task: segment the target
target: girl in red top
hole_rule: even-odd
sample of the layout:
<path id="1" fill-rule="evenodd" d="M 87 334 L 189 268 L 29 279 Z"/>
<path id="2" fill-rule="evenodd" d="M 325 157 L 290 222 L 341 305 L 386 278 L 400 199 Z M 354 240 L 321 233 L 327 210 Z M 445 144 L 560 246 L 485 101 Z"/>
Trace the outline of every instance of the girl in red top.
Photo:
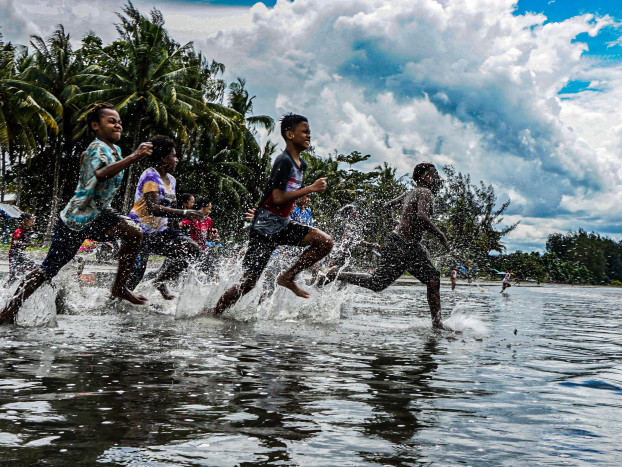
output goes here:
<path id="1" fill-rule="evenodd" d="M 213 220 L 209 217 L 212 207 L 212 205 L 210 201 L 204 198 L 200 198 L 195 201 L 194 209 L 199 210 L 206 216 L 203 220 L 195 219 L 182 219 L 182 227 L 189 228 L 189 236 L 199 245 L 201 249 L 205 251 L 207 242 L 219 241 L 218 230 L 213 228 Z"/>

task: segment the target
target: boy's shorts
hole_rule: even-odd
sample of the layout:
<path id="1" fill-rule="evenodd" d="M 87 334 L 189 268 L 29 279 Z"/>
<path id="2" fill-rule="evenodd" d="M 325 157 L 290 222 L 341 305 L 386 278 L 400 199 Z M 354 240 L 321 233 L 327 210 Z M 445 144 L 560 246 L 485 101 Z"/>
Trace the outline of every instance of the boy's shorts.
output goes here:
<path id="1" fill-rule="evenodd" d="M 266 267 L 275 248 L 280 245 L 301 246 L 301 241 L 313 228 L 294 221 L 289 221 L 286 227 L 275 234 L 268 236 L 259 233 L 252 227 L 249 234 L 249 241 L 243 261 L 243 270 L 245 275 L 259 276 Z"/>
<path id="2" fill-rule="evenodd" d="M 431 281 L 440 279 L 440 272 L 433 266 L 426 248 L 418 242 L 409 242 L 395 232 L 389 234 L 385 244 L 381 250 L 381 257 L 379 267 L 372 273 L 373 278 L 372 282 L 377 285 L 379 290 L 386 288 L 407 271 L 412 275 L 426 285 Z"/>
<path id="3" fill-rule="evenodd" d="M 89 239 L 99 242 L 108 242 L 113 241 L 112 237 L 105 235 L 105 231 L 123 222 L 127 222 L 133 225 L 129 218 L 121 215 L 113 210 L 104 210 L 84 229 L 77 231 L 66 226 L 60 218 L 53 236 L 52 242 L 46 257 L 41 265 L 41 269 L 45 276 L 49 279 L 57 275 L 61 268 L 69 262 L 75 256 L 85 239 Z"/>

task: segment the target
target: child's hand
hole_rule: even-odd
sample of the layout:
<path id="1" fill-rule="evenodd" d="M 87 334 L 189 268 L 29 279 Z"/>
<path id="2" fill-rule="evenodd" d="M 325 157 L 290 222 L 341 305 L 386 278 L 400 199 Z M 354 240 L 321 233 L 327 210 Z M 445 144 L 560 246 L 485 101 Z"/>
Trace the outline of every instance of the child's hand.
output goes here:
<path id="1" fill-rule="evenodd" d="M 313 193 L 314 192 L 324 191 L 326 189 L 327 185 L 327 178 L 321 178 L 317 180 L 309 187 L 312 189 Z"/>

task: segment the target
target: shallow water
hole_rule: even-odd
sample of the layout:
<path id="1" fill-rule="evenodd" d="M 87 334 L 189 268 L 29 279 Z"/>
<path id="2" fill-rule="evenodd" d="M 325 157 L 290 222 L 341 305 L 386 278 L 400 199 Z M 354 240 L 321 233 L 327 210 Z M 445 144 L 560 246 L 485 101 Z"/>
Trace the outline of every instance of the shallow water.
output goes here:
<path id="1" fill-rule="evenodd" d="M 377 295 L 352 286 L 340 293 L 323 292 L 314 306 L 303 306 L 283 293 L 253 315 L 254 303 L 243 304 L 232 313 L 235 319 L 175 319 L 175 307 L 155 301 L 153 308 L 114 308 L 106 300 L 104 289 L 68 290 L 68 308 L 78 314 L 57 315 L 57 327 L 0 327 L 0 460 L 2 464 L 35 465 L 239 465 L 254 463 L 288 465 L 412 465 L 424 463 L 489 465 L 598 463 L 612 465 L 622 462 L 619 434 L 622 429 L 622 289 L 554 287 L 514 287 L 502 295 L 497 287 L 458 287 L 455 292 L 442 289 L 446 324 L 465 331 L 460 335 L 431 332 L 424 287 L 401 285 Z M 187 288 L 182 316 L 191 307 Z M 196 303 L 212 301 L 208 293 Z"/>

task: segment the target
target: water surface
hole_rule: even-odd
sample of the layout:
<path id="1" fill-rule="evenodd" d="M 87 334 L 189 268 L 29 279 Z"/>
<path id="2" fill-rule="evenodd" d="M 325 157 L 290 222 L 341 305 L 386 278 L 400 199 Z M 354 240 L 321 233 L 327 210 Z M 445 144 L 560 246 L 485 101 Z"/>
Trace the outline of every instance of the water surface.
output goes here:
<path id="1" fill-rule="evenodd" d="M 416 465 L 426 463 L 487 465 L 602 463 L 612 465 L 622 462 L 619 434 L 622 429 L 622 289 L 555 287 L 514 287 L 502 295 L 497 287 L 458 287 L 454 293 L 443 287 L 442 296 L 447 324 L 464 331 L 461 335 L 431 332 L 424 287 L 397 286 L 377 295 L 354 286 L 332 296 L 326 291 L 302 314 L 296 302 L 278 294 L 270 312 L 257 310 L 252 301 L 244 305 L 244 319 L 233 313 L 234 319 L 174 319 L 174 308 L 128 309 L 109 307 L 103 289 L 85 288 L 73 293 L 75 314 L 58 315 L 56 327 L 43 328 L 12 326 L 0 328 L 0 462 L 21 465 L 246 465 L 254 463 L 282 465 Z"/>

